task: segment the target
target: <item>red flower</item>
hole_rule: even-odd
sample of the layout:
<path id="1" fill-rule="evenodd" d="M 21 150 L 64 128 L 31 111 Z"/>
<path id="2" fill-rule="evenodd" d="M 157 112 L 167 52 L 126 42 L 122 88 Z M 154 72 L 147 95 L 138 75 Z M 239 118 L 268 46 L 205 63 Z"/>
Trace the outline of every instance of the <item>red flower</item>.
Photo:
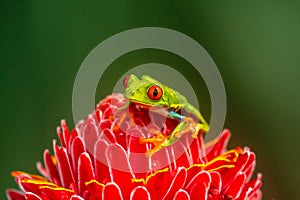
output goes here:
<path id="1" fill-rule="evenodd" d="M 120 94 L 112 94 L 98 104 L 95 111 L 70 132 L 65 122 L 61 121 L 61 127 L 57 131 L 61 145 L 59 147 L 54 139 L 53 143 L 54 155 L 50 154 L 46 149 L 44 153 L 44 166 L 39 162 L 37 166 L 42 176 L 35 175 L 18 171 L 12 173 L 22 192 L 15 190 L 7 190 L 7 197 L 11 200 L 63 200 L 67 199 L 80 200 L 107 200 L 113 199 L 148 200 L 173 199 L 177 200 L 194 199 L 216 200 L 247 199 L 253 200 L 261 199 L 262 195 L 260 190 L 262 174 L 259 174 L 257 178 L 250 180 L 255 167 L 255 154 L 248 148 L 237 148 L 227 151 L 226 147 L 230 136 L 229 130 L 224 130 L 220 137 L 209 143 L 204 145 L 201 135 L 196 139 L 191 138 L 191 134 L 186 134 L 174 144 L 157 152 L 152 157 L 148 157 L 143 154 L 153 148 L 153 144 L 146 143 L 142 144 L 138 138 L 152 137 L 151 132 L 159 132 L 167 136 L 178 122 L 172 119 L 165 119 L 157 114 L 134 105 L 129 106 L 129 112 L 116 110 L 124 105 L 126 99 Z M 120 114 L 114 116 L 115 111 Z"/>

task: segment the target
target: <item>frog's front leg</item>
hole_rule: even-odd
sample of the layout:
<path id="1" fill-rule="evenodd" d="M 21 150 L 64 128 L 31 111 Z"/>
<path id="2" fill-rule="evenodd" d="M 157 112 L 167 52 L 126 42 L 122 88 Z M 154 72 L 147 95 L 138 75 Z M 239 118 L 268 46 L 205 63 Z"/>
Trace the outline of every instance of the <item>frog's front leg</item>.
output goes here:
<path id="1" fill-rule="evenodd" d="M 174 133 L 176 138 L 179 138 L 186 133 L 191 132 L 193 138 L 197 138 L 199 133 L 200 132 L 204 134 L 205 135 L 208 131 L 209 128 L 208 127 L 206 124 L 197 123 L 194 119 L 189 117 L 185 117 L 182 121 L 181 123 L 185 124 L 184 128 L 180 130 L 179 131 Z"/>
<path id="2" fill-rule="evenodd" d="M 173 144 L 185 134 L 190 132 L 191 133 L 193 138 L 197 138 L 200 131 L 204 132 L 202 133 L 207 133 L 209 127 L 205 124 L 197 123 L 193 118 L 184 116 L 172 111 L 167 113 L 170 118 L 174 118 L 182 121 L 177 125 L 169 136 L 165 136 L 161 133 L 157 133 L 153 138 L 140 138 L 140 143 L 144 143 L 148 142 L 154 144 L 154 148 L 150 149 L 152 150 L 147 151 L 147 156 L 150 157 L 155 153 L 161 149 L 165 147 L 169 146 Z"/>
<path id="3" fill-rule="evenodd" d="M 153 154 L 157 152 L 165 146 L 164 144 L 167 142 L 168 138 L 168 137 L 159 132 L 153 137 L 151 138 L 139 138 L 140 143 L 150 143 L 154 145 L 154 147 L 150 150 L 147 151 L 146 154 L 147 157 L 151 157 Z"/>
<path id="4" fill-rule="evenodd" d="M 175 128 L 170 135 L 168 139 L 168 142 L 166 142 L 167 146 L 171 145 L 179 139 L 185 134 L 188 133 L 192 133 L 192 137 L 195 138 L 199 137 L 198 136 L 198 133 L 201 132 L 205 134 L 207 133 L 209 128 L 208 127 L 206 124 L 202 124 L 195 121 L 193 118 L 180 115 L 178 113 L 170 112 L 171 115 L 181 119 L 181 121 Z"/>

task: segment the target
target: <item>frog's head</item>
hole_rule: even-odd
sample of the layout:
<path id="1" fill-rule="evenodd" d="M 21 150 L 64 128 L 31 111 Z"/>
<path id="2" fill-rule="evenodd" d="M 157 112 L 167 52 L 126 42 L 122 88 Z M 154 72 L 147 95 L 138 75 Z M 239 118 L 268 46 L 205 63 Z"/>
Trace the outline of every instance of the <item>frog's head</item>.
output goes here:
<path id="1" fill-rule="evenodd" d="M 132 74 L 127 76 L 124 80 L 123 84 L 125 89 L 125 93 L 124 95 L 130 102 L 138 104 L 145 106 L 169 106 L 170 102 L 171 102 L 170 98 L 175 95 L 174 91 L 152 78 L 148 76 L 142 76 L 140 80 L 136 75 Z"/>

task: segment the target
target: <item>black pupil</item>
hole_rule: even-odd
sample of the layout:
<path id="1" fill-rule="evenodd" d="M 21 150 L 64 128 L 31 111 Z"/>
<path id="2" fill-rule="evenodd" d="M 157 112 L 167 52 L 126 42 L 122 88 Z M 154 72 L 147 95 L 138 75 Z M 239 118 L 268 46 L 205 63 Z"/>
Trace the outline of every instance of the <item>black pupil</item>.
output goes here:
<path id="1" fill-rule="evenodd" d="M 158 91 L 156 87 L 153 92 L 154 97 L 156 97 L 158 95 Z"/>

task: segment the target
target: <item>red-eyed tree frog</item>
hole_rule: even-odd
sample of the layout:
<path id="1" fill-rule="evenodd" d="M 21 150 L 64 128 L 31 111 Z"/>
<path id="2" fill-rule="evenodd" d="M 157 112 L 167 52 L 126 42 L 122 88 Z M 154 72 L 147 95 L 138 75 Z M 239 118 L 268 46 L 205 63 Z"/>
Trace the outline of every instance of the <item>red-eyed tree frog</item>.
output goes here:
<path id="1" fill-rule="evenodd" d="M 151 108 L 151 110 L 164 116 L 167 117 L 180 120 L 179 124 L 175 128 L 170 135 L 166 136 L 158 132 L 154 137 L 148 138 L 140 138 L 140 143 L 150 143 L 154 144 L 154 148 L 147 152 L 147 156 L 150 157 L 156 152 L 163 148 L 173 144 L 184 134 L 188 132 L 193 132 L 192 137 L 197 138 L 199 130 L 205 135 L 209 129 L 209 125 L 201 114 L 198 109 L 191 105 L 183 95 L 176 91 L 166 86 L 154 79 L 149 76 L 145 75 L 139 79 L 136 75 L 132 74 L 125 77 L 123 84 L 125 89 L 124 97 L 128 100 L 126 105 L 123 107 L 125 108 L 131 103 L 136 104 L 144 108 Z M 199 119 L 199 123 L 194 120 L 193 118 L 181 115 L 176 112 L 183 108 L 187 112 L 193 115 Z"/>

